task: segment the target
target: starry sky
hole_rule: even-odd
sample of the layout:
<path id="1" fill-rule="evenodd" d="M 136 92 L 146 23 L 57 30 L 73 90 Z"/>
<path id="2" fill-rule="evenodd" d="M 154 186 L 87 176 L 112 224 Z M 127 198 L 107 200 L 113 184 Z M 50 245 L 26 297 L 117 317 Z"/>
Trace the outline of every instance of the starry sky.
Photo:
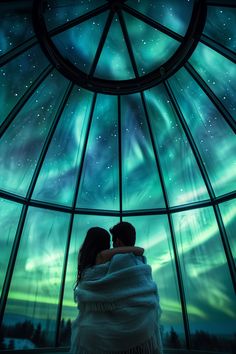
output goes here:
<path id="1" fill-rule="evenodd" d="M 0 221 L 0 293 L 3 285 L 22 210 L 22 203 L 8 200 L 6 192 L 26 199 L 34 179 L 35 183 L 30 198 L 38 203 L 38 207 L 29 206 L 22 232 L 4 315 L 4 324 L 12 324 L 29 319 L 36 323 L 40 322 L 54 333 L 72 208 L 76 208 L 71 235 L 62 310 L 62 319 L 75 318 L 77 313 L 72 294 L 76 276 L 77 252 L 89 227 L 96 226 L 109 228 L 119 221 L 120 207 L 126 214 L 123 219 L 132 222 L 137 230 L 137 245 L 144 247 L 148 262 L 152 265 L 153 275 L 159 289 L 162 311 L 162 324 L 168 331 L 172 325 L 180 334 L 184 332 L 182 313 L 171 229 L 175 240 L 184 287 L 190 331 L 203 330 L 214 333 L 231 335 L 236 324 L 235 295 L 216 217 L 212 206 L 196 207 L 190 210 L 178 211 L 179 207 L 212 200 L 199 165 L 203 167 L 215 197 L 221 197 L 236 190 L 236 144 L 235 133 L 225 118 L 223 111 L 235 121 L 236 115 L 236 69 L 234 60 L 236 45 L 236 8 L 208 6 L 203 36 L 218 43 L 215 49 L 201 40 L 186 64 L 165 82 L 139 93 L 119 96 L 96 93 L 71 84 L 69 80 L 51 66 L 36 39 L 34 45 L 16 55 L 12 52 L 34 36 L 29 8 L 4 4 L 0 17 L 1 28 L 0 35 Z M 140 77 L 159 67 L 173 55 L 181 43 L 123 10 L 123 15 L 138 71 Z M 52 37 L 53 42 L 65 58 L 85 73 L 89 73 L 109 14 L 107 10 Z M 114 14 L 94 72 L 95 77 L 111 80 L 126 80 L 134 78 L 135 74 L 118 15 Z M 169 1 L 151 2 L 129 0 L 126 5 L 182 36 L 187 32 L 194 1 Z M 62 0 L 49 1 L 44 13 L 44 19 L 49 31 L 106 4 L 106 1 L 70 1 L 66 6 Z M 218 204 L 234 262 L 236 258 L 236 204 L 234 199 Z M 62 211 L 48 210 L 47 203 L 60 207 Z M 167 218 L 167 206 L 175 211 Z M 127 216 L 136 212 L 140 216 Z M 212 97 L 217 97 L 218 107 Z M 39 174 L 35 174 L 40 163 Z M 141 215 L 146 212 L 154 215 Z M 10 119 L 9 127 L 5 124 Z"/>

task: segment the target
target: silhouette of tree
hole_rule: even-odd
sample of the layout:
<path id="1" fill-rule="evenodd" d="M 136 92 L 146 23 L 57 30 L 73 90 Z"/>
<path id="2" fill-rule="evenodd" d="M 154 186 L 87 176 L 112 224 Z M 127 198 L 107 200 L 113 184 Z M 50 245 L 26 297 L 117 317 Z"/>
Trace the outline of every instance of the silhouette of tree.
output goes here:
<path id="1" fill-rule="evenodd" d="M 166 341 L 165 341 L 167 346 L 171 348 L 179 348 L 181 347 L 181 343 L 178 336 L 173 327 L 171 327 L 170 333 L 167 333 L 166 337 Z"/>
<path id="2" fill-rule="evenodd" d="M 13 339 L 10 339 L 8 346 L 8 349 L 13 350 L 15 349 L 15 344 Z"/>
<path id="3" fill-rule="evenodd" d="M 5 327 L 4 329 L 3 325 L 0 331 L 0 348 L 1 350 L 6 349 L 6 347 L 4 343 L 5 331 Z"/>
<path id="4" fill-rule="evenodd" d="M 36 328 L 32 337 L 32 341 L 37 345 L 40 345 L 41 341 L 42 337 L 41 339 L 42 335 L 41 325 L 39 322 Z"/>
<path id="5" fill-rule="evenodd" d="M 66 324 L 65 329 L 65 335 L 66 343 L 64 344 L 68 345 L 70 344 L 71 332 L 71 320 L 69 319 Z"/>
<path id="6" fill-rule="evenodd" d="M 63 345 L 68 345 L 70 344 L 71 332 L 71 319 L 67 320 L 66 325 L 64 320 L 63 318 L 61 322 L 60 333 L 60 344 Z"/>

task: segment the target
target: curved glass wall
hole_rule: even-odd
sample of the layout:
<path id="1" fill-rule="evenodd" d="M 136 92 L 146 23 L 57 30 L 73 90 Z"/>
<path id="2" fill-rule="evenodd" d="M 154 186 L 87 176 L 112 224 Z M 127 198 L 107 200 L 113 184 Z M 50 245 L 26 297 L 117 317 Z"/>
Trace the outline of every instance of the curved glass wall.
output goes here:
<path id="1" fill-rule="evenodd" d="M 233 1 L 205 1 L 198 19 L 194 23 L 193 15 L 200 1 L 74 1 L 52 0 L 43 2 L 43 19 L 53 47 L 65 61 L 61 66 L 51 58 L 43 40 L 37 32 L 37 1 L 25 0 L 0 3 L 0 206 L 0 349 L 31 349 L 41 347 L 68 347 L 70 342 L 71 322 L 77 315 L 76 305 L 73 301 L 73 288 L 76 277 L 77 253 L 88 228 L 97 225 L 107 229 L 121 220 L 129 220 L 137 229 L 137 245 L 143 246 L 159 289 L 162 311 L 161 328 L 164 348 L 182 348 L 231 353 L 235 347 L 236 310 L 236 244 L 235 239 L 236 217 L 236 126 L 235 5 Z M 69 74 L 72 67 L 88 76 L 88 86 L 72 81 Z M 95 89 L 93 82 L 111 83 L 116 91 L 111 94 Z M 145 84 L 145 78 L 149 73 L 159 76 L 159 82 Z M 128 89 L 130 80 L 141 87 L 138 93 Z M 168 75 L 168 62 L 174 58 L 178 64 Z M 125 84 L 127 94 L 119 93 L 119 86 Z M 191 38 L 191 28 L 195 28 L 195 39 Z M 67 73 L 60 68 L 67 62 Z M 188 46 L 197 39 L 194 47 Z"/>

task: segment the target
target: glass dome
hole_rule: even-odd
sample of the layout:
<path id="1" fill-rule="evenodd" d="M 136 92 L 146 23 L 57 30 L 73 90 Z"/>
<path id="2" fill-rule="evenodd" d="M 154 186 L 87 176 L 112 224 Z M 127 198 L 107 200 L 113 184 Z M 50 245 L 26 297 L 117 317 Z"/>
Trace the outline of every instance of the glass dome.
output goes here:
<path id="1" fill-rule="evenodd" d="M 137 0 L 64 0 L 12 1 L 0 2 L 0 200 L 0 326 L 0 349 L 23 349 L 69 347 L 71 323 L 78 313 L 72 296 L 76 275 L 77 254 L 88 227 L 95 226 L 109 228 L 121 220 L 131 221 L 137 231 L 137 245 L 143 246 L 159 289 L 162 311 L 161 325 L 164 348 L 180 348 L 232 353 L 236 345 L 236 271 L 235 267 L 236 251 L 236 138 L 236 66 L 236 1 L 164 0 L 153 1 Z"/>

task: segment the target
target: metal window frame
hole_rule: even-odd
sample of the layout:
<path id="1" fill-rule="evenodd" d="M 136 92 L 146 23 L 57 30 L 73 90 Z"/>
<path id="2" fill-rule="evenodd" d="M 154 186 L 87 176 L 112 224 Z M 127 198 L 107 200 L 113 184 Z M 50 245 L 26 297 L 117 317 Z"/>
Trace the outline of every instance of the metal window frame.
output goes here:
<path id="1" fill-rule="evenodd" d="M 80 70 L 70 62 L 63 57 L 53 42 L 51 37 L 56 33 L 57 29 L 48 33 L 42 14 L 42 10 L 43 0 L 34 0 L 33 11 L 33 23 L 35 32 L 45 54 L 57 69 L 70 80 L 84 88 L 97 92 L 117 95 L 138 92 L 158 84 L 162 81 L 175 73 L 190 57 L 198 42 L 202 33 L 206 17 L 206 5 L 205 1 L 195 0 L 192 14 L 189 26 L 187 31 L 177 50 L 167 62 L 155 70 L 143 76 L 128 80 L 110 80 L 100 79 L 93 76 L 91 77 Z M 106 5 L 106 9 L 110 8 L 111 11 L 121 13 L 122 8 L 126 6 L 123 2 L 119 3 L 109 1 Z M 60 31 L 67 29 L 67 25 L 61 25 Z M 86 19 L 92 18 L 93 13 L 91 12 L 87 15 Z M 164 30 L 159 23 L 159 29 Z M 170 36 L 174 37 L 172 31 Z"/>

